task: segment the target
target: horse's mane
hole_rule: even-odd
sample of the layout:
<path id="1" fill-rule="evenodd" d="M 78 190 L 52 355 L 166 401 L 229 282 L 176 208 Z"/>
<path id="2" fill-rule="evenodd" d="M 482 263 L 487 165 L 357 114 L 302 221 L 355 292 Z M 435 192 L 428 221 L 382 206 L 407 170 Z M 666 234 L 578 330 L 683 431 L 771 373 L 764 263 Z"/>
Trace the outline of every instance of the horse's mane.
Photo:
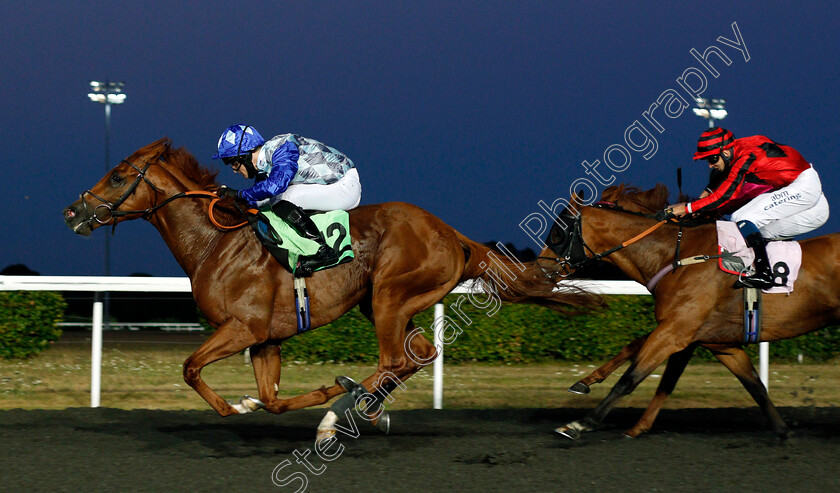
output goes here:
<path id="1" fill-rule="evenodd" d="M 192 154 L 183 147 L 177 148 L 173 148 L 171 138 L 165 137 L 136 151 L 132 156 L 133 159 L 148 160 L 155 159 L 159 157 L 167 164 L 176 168 L 182 171 L 186 178 L 196 183 L 199 190 L 215 190 L 219 186 L 216 181 L 218 171 L 211 170 L 201 165 Z"/>
<path id="2" fill-rule="evenodd" d="M 165 137 L 142 148 L 135 152 L 130 159 L 135 160 L 149 160 L 161 158 L 165 165 L 179 169 L 185 177 L 196 184 L 196 190 L 216 191 L 219 187 L 216 178 L 219 173 L 201 165 L 193 155 L 183 147 L 173 149 L 171 139 Z M 229 225 L 241 222 L 243 214 L 235 206 L 232 199 L 223 199 L 214 208 L 214 215 L 219 222 L 225 225 Z"/>
<path id="3" fill-rule="evenodd" d="M 645 214 L 654 214 L 670 205 L 668 188 L 662 184 L 657 184 L 654 188 L 647 190 L 642 190 L 637 187 L 623 184 L 609 187 L 602 192 L 602 202 L 611 203 L 623 210 Z M 718 212 L 712 211 L 689 217 L 681 218 L 680 223 L 686 227 L 693 227 L 713 222 L 720 217 Z M 681 193 L 677 200 L 681 202 L 688 202 L 695 199 Z"/>
<path id="4" fill-rule="evenodd" d="M 177 157 L 174 161 L 184 173 L 186 177 L 196 182 L 199 187 L 203 190 L 214 190 L 218 188 L 216 180 L 218 172 L 208 169 L 201 165 L 191 153 L 181 147 L 170 151 L 170 162 L 172 162 L 171 157 L 174 153 Z"/>
<path id="5" fill-rule="evenodd" d="M 651 214 L 663 209 L 668 205 L 669 191 L 665 185 L 661 184 L 657 184 L 654 188 L 647 190 L 642 190 L 637 187 L 624 184 L 609 187 L 604 190 L 601 197 L 601 201 L 612 203 L 624 209 L 632 211 Z"/>

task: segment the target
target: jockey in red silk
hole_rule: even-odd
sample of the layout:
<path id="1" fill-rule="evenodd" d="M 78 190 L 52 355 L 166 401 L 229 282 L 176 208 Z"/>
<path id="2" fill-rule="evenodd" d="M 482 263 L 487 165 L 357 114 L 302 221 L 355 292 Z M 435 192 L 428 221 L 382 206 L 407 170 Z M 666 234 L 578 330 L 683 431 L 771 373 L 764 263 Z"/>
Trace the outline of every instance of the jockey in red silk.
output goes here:
<path id="1" fill-rule="evenodd" d="M 713 210 L 723 213 L 731 213 L 731 220 L 736 222 L 748 245 L 754 249 L 756 274 L 740 280 L 742 285 L 763 289 L 775 286 L 765 247 L 766 239 L 791 237 L 812 231 L 825 223 L 829 215 L 829 206 L 823 194 L 820 179 L 812 165 L 790 146 L 777 143 L 764 136 L 755 136 L 736 139 L 730 131 L 715 126 L 702 133 L 693 160 L 706 159 L 713 175 L 710 185 L 697 200 L 686 204 L 676 204 L 670 207 L 674 215 L 680 217 L 686 214 Z"/>

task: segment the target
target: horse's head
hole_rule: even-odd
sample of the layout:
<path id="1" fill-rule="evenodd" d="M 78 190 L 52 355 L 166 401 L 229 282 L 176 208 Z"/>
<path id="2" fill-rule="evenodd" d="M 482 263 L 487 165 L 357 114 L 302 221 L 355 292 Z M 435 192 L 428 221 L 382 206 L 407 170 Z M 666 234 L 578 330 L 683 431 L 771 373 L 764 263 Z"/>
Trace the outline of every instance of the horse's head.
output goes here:
<path id="1" fill-rule="evenodd" d="M 555 218 L 546 240 L 546 248 L 540 253 L 539 258 L 543 260 L 555 260 L 556 264 L 555 270 L 549 269 L 543 265 L 543 270 L 555 276 L 565 277 L 569 275 L 587 260 L 581 228 L 580 211 L 584 202 L 582 197 L 573 194 L 569 205 Z"/>
<path id="2" fill-rule="evenodd" d="M 556 218 L 546 240 L 546 248 L 539 257 L 545 258 L 553 253 L 556 257 L 558 265 L 558 274 L 562 277 L 566 277 L 585 263 L 587 259 L 582 233 L 580 213 L 566 209 Z"/>
<path id="3" fill-rule="evenodd" d="M 583 216 L 587 208 L 583 199 L 573 195 L 568 206 L 555 219 L 546 241 L 546 247 L 540 255 L 543 260 L 555 259 L 556 265 L 555 270 L 557 275 L 565 277 L 586 266 L 592 261 L 600 258 L 588 246 L 583 233 Z M 601 194 L 601 201 L 593 206 L 598 209 L 604 208 L 643 215 L 652 214 L 666 206 L 668 202 L 668 190 L 664 185 L 658 184 L 652 189 L 644 191 L 635 187 L 623 185 L 609 187 Z M 592 256 L 587 257 L 587 250 Z"/>
<path id="4" fill-rule="evenodd" d="M 66 224 L 78 234 L 86 236 L 98 227 L 149 215 L 153 212 L 160 195 L 166 192 L 161 188 L 167 184 L 160 167 L 155 165 L 164 162 L 170 152 L 171 142 L 168 138 L 163 138 L 137 151 L 107 173 L 90 189 L 82 193 L 79 199 L 65 209 L 63 213 Z"/>

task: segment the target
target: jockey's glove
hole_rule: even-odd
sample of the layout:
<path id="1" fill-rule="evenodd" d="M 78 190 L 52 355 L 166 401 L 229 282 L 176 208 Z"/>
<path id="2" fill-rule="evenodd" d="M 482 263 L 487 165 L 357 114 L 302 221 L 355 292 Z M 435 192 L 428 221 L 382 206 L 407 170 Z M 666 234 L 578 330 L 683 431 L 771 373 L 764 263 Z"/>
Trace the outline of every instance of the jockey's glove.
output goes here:
<path id="1" fill-rule="evenodd" d="M 673 214 L 673 210 L 670 207 L 665 209 L 661 210 L 656 213 L 656 218 L 658 221 L 662 221 L 677 217 Z"/>
<path id="2" fill-rule="evenodd" d="M 239 197 L 238 190 L 222 185 L 216 192 L 219 198 L 223 198 L 230 197 L 235 199 Z"/>

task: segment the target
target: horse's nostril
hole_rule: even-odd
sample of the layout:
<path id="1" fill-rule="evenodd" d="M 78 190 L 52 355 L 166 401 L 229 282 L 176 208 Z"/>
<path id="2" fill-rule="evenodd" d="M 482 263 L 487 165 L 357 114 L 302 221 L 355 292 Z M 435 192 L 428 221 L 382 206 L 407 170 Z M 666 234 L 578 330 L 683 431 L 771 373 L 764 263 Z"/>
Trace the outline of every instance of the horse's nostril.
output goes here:
<path id="1" fill-rule="evenodd" d="M 70 207 L 69 207 L 64 210 L 64 214 L 65 218 L 70 219 L 74 218 L 76 215 L 76 213 L 74 209 Z"/>

